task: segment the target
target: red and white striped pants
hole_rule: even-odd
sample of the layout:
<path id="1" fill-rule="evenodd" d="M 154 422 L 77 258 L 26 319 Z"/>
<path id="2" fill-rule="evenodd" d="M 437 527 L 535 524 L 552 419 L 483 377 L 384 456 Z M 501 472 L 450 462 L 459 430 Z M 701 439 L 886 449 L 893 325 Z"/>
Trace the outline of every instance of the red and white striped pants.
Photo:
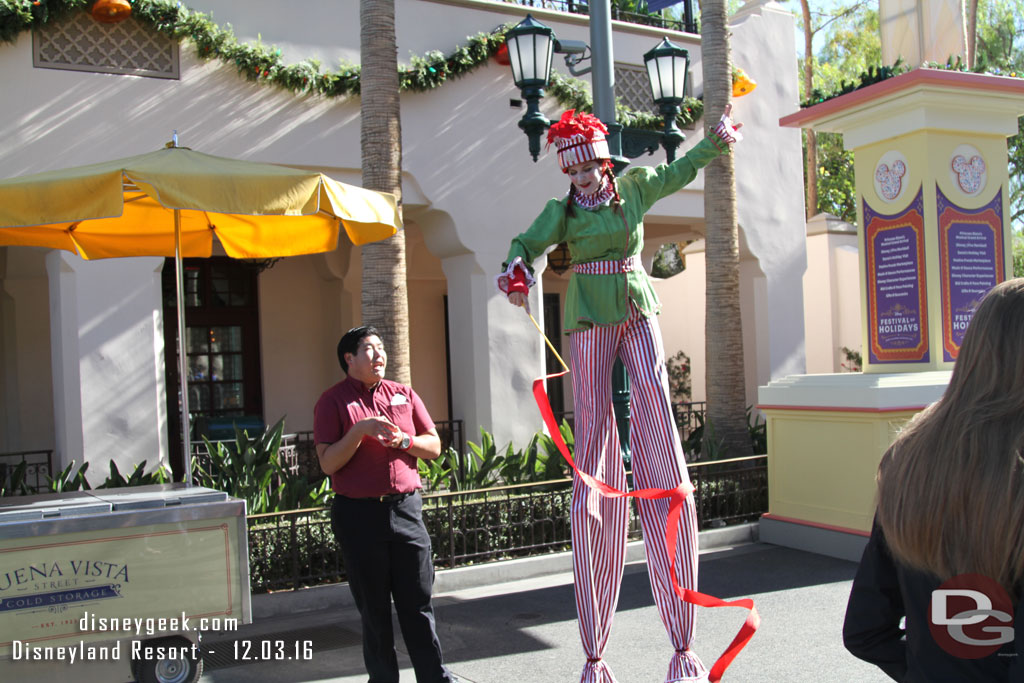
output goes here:
<path id="1" fill-rule="evenodd" d="M 627 488 L 611 397 L 611 371 L 617 355 L 622 358 L 631 382 L 631 410 L 630 445 L 635 487 L 672 489 L 689 480 L 671 406 L 664 349 L 656 317 L 645 317 L 630 303 L 631 316 L 621 324 L 570 333 L 575 419 L 575 460 L 579 469 L 622 491 Z M 618 599 L 624 564 L 629 503 L 627 498 L 606 498 L 575 479 L 572 502 L 572 541 L 574 557 L 575 590 L 580 634 L 587 659 L 580 683 L 615 683 L 615 677 L 602 658 L 607 643 Z M 669 499 L 638 500 L 650 578 L 656 605 L 675 651 L 671 659 L 665 681 L 706 680 L 707 670 L 690 648 L 694 637 L 694 607 L 678 599 L 673 590 L 665 539 Z M 690 495 L 682 511 L 676 561 L 677 580 L 683 588 L 697 589 L 697 546 L 696 509 Z"/>

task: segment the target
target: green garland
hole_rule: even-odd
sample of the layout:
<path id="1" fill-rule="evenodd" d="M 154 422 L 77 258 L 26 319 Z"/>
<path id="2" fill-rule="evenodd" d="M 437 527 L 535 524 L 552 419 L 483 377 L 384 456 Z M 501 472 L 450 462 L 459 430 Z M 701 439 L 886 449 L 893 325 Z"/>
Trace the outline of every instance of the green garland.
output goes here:
<path id="1" fill-rule="evenodd" d="M 356 95 L 360 92 L 360 69 L 358 65 L 342 64 L 336 72 L 321 72 L 320 61 L 312 59 L 289 65 L 283 63 L 281 49 L 260 44 L 240 44 L 229 25 L 223 28 L 214 23 L 207 14 L 191 10 L 175 0 L 130 0 L 132 7 L 132 17 L 156 31 L 178 41 L 189 40 L 200 58 L 213 59 L 232 65 L 248 80 L 280 87 L 295 94 L 312 94 L 328 97 Z M 421 57 L 412 57 L 408 68 L 399 68 L 399 86 L 402 91 L 422 92 L 437 88 L 450 79 L 462 76 L 484 65 L 503 45 L 509 25 L 503 25 L 488 33 L 479 33 L 447 55 L 434 50 Z M 0 41 L 14 43 L 20 33 L 62 18 L 74 11 L 85 11 L 95 0 L 0 0 Z M 563 107 L 592 111 L 592 99 L 583 82 L 554 73 L 549 91 Z M 624 126 L 661 131 L 662 119 L 656 114 L 634 111 L 617 104 L 617 117 Z M 688 97 L 677 120 L 681 126 L 692 125 L 703 113 L 703 103 Z"/>
<path id="2" fill-rule="evenodd" d="M 800 104 L 802 108 L 812 106 L 888 79 L 911 70 L 900 58 L 891 66 L 869 67 L 868 71 L 861 73 L 857 80 L 850 82 L 843 80 L 835 90 L 826 93 L 817 89 L 812 90 L 811 96 Z"/>
<path id="3" fill-rule="evenodd" d="M 872 66 L 865 72 L 861 73 L 857 80 L 850 82 L 843 80 L 836 89 L 826 93 L 814 88 L 811 97 L 800 103 L 802 108 L 813 106 L 910 71 L 911 67 L 905 64 L 900 57 L 892 66 Z M 946 63 L 932 62 L 925 62 L 921 67 L 964 72 L 985 73 L 1016 78 L 1020 76 L 1015 72 L 1003 73 L 1001 69 L 980 67 L 973 69 L 968 68 L 960 56 L 949 58 Z"/>
<path id="4" fill-rule="evenodd" d="M 133 17 L 157 32 L 179 41 L 190 40 L 200 58 L 215 59 L 234 66 L 240 74 L 250 80 L 278 86 L 296 94 L 314 94 L 331 97 L 359 94 L 360 66 L 343 63 L 337 71 L 322 73 L 320 61 L 312 59 L 289 65 L 283 63 L 281 49 L 261 44 L 239 44 L 230 26 L 220 27 L 204 13 L 194 11 L 173 0 L 131 0 Z M 507 27 L 503 26 L 490 33 L 481 33 L 469 38 L 467 43 L 446 56 L 437 50 L 411 59 L 411 67 L 399 70 L 400 89 L 421 92 L 437 87 L 449 79 L 461 76 L 483 65 L 502 46 Z M 0 41 L 14 42 L 20 33 L 66 16 L 73 11 L 86 10 L 94 0 L 0 0 Z"/>

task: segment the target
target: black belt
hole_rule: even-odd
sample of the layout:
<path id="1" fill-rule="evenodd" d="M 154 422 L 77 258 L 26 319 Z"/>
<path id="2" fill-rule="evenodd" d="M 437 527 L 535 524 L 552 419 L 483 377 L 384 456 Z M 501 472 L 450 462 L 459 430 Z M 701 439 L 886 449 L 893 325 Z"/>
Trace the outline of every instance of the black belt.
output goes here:
<path id="1" fill-rule="evenodd" d="M 394 493 L 377 496 L 365 497 L 359 497 L 341 496 L 350 500 L 365 501 L 370 501 L 386 503 L 392 503 L 399 502 L 415 494 L 416 490 L 411 492 L 399 493 Z"/>

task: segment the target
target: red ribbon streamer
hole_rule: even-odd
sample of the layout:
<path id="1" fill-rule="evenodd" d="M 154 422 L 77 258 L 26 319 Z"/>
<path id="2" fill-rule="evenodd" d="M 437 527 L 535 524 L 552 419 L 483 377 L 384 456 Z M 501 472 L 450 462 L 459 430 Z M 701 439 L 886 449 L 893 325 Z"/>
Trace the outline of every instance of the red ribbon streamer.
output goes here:
<path id="1" fill-rule="evenodd" d="M 678 531 L 682 508 L 687 496 L 695 489 L 689 482 L 682 483 L 674 490 L 651 488 L 626 492 L 618 490 L 578 469 L 562 437 L 559 426 L 556 421 L 543 382 L 566 375 L 568 370 L 533 380 L 533 391 L 538 408 L 555 444 L 576 475 L 589 487 L 610 498 L 635 497 L 649 500 L 669 498 L 670 504 L 667 519 L 665 543 L 670 561 L 670 571 L 675 592 L 685 602 L 704 607 L 738 606 L 748 610 L 747 618 L 725 652 L 717 659 L 709 673 L 709 682 L 714 683 L 720 681 L 726 669 L 754 635 L 760 623 L 760 618 L 752 600 L 748 598 L 730 601 L 724 601 L 716 597 L 681 587 L 676 578 L 675 565 Z"/>

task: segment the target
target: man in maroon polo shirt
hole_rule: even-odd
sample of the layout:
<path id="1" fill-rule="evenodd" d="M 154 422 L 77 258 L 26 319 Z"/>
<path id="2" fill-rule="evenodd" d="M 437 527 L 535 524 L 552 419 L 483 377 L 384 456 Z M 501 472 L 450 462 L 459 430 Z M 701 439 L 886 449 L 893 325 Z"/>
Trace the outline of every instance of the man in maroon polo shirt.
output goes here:
<path id="1" fill-rule="evenodd" d="M 391 617 L 392 598 L 418 683 L 438 683 L 456 680 L 444 665 L 435 627 L 430 595 L 434 578 L 429 534 L 423 524 L 417 458 L 434 459 L 440 454 L 440 441 L 434 425 L 420 398 L 410 387 L 384 379 L 387 357 L 380 336 L 373 327 L 363 326 L 348 331 L 339 342 L 336 355 L 347 377 L 324 392 L 314 407 L 314 434 L 321 470 L 331 478 L 334 495 L 331 515 L 332 527 L 342 553 L 351 591 L 362 620 L 364 660 L 371 683 L 398 683 L 399 675 Z"/>

